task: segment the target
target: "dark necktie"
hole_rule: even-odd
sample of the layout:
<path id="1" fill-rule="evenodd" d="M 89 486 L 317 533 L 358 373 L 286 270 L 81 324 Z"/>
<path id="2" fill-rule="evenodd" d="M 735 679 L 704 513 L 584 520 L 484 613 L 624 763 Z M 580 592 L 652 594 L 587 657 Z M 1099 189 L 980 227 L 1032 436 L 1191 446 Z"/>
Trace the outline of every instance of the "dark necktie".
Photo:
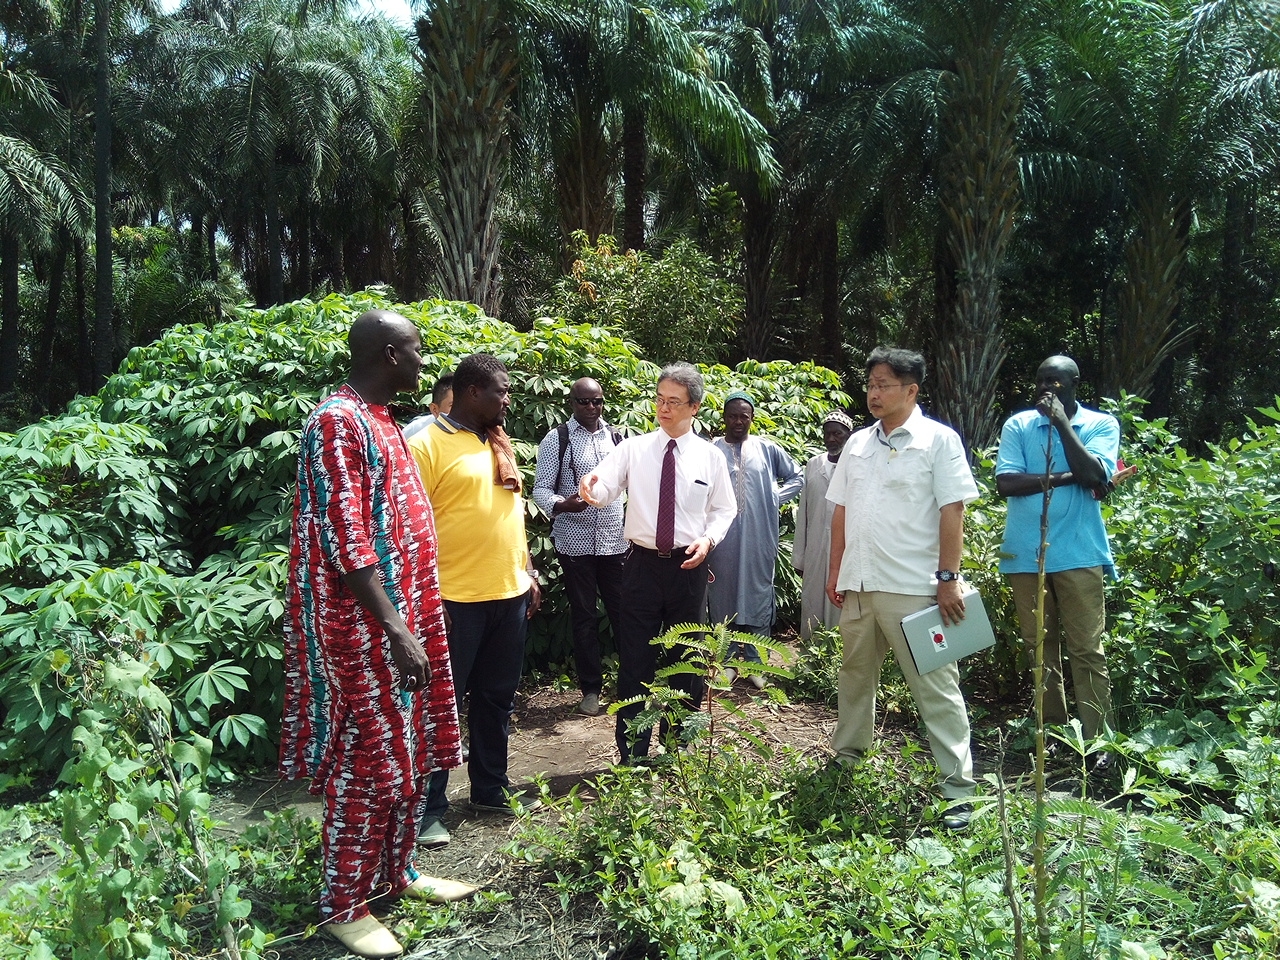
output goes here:
<path id="1" fill-rule="evenodd" d="M 670 439 L 664 456 L 660 484 L 655 543 L 658 552 L 669 554 L 675 546 L 675 487 L 676 473 L 675 452 L 678 441 Z"/>

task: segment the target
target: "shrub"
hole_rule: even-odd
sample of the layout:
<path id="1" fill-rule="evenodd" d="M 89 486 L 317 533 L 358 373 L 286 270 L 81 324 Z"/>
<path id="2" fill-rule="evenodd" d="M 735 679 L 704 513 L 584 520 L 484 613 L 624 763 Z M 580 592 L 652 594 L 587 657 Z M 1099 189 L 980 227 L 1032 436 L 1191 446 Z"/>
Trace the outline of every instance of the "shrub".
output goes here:
<path id="1" fill-rule="evenodd" d="M 515 399 L 507 423 L 531 486 L 537 442 L 567 415 L 568 387 L 580 375 L 600 379 L 610 400 L 609 419 L 631 431 L 650 430 L 657 367 L 608 330 L 543 318 L 526 334 L 485 316 L 474 305 L 434 301 L 400 306 L 375 290 L 243 312 L 215 327 L 176 326 L 152 345 L 135 348 L 97 397 L 79 399 L 66 414 L 0 437 L 0 567 L 10 574 L 0 593 L 0 702 L 6 714 L 0 756 L 56 769 L 69 747 L 76 658 L 105 656 L 121 632 L 138 639 L 160 670 L 155 682 L 174 693 L 175 725 L 209 735 L 220 749 L 210 769 L 215 777 L 229 774 L 228 761 L 268 762 L 275 754 L 273 732 L 280 712 L 283 594 L 299 431 L 311 408 L 345 378 L 349 324 L 365 309 L 390 306 L 414 320 L 423 332 L 426 388 L 465 355 L 482 350 L 495 354 L 511 368 Z M 835 373 L 811 364 L 748 364 L 705 368 L 710 395 L 699 416 L 705 430 L 718 425 L 718 398 L 735 389 L 748 388 L 762 398 L 757 422 L 801 457 L 830 404 L 844 402 Z M 530 631 L 530 656 L 540 664 L 563 663 L 571 651 L 566 604 L 555 571 L 547 523 L 529 505 L 529 534 L 535 562 L 551 576 L 546 605 Z M 397 409 L 403 420 L 419 413 L 430 395 L 426 392 Z"/>
<path id="2" fill-rule="evenodd" d="M 711 363 L 727 359 L 745 310 L 742 289 L 723 275 L 723 269 L 687 239 L 676 239 L 658 259 L 645 252 L 618 253 L 614 237 L 602 235 L 594 247 L 580 230 L 573 235 L 579 249 L 569 275 L 562 278 L 544 313 L 612 330 L 638 345 L 640 353 L 660 364 L 678 360 Z"/>
<path id="3" fill-rule="evenodd" d="M 926 754 L 910 746 L 900 759 L 874 752 L 857 768 L 823 767 L 794 752 L 780 752 L 766 763 L 750 751 L 730 749 L 679 764 L 679 777 L 666 765 L 605 773 L 595 785 L 596 801 L 588 805 L 576 791 L 555 805 L 558 823 L 526 822 L 512 852 L 537 866 L 567 908 L 574 900 L 601 901 L 616 924 L 649 956 L 677 959 L 714 957 L 845 957 L 998 958 L 1014 956 L 1014 927 L 1005 878 L 1005 839 L 994 803 L 980 808 L 966 836 L 933 833 L 939 808 L 927 799 L 933 779 Z M 1184 830 L 1161 819 L 1113 811 L 1083 800 L 1051 801 L 1046 814 L 1051 841 L 1050 952 L 1040 953 L 1029 936 L 1026 957 L 1079 956 L 1146 958 L 1246 955 L 1234 951 L 1271 943 L 1266 855 L 1257 859 L 1260 834 L 1242 848 L 1232 843 L 1229 863 Z M 1007 831 L 1014 892 L 1029 917 L 1032 804 L 1026 795 L 1009 794 Z M 1228 838 L 1198 830 L 1201 838 L 1217 845 Z M 1235 881 L 1224 875 L 1230 866 L 1243 872 Z"/>

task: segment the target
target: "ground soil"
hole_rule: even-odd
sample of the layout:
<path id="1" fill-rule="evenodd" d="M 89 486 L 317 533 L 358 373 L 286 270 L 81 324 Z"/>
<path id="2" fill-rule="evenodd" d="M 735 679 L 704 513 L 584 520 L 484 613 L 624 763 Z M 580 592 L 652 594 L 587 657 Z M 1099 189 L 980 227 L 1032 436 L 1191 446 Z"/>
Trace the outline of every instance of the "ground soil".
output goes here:
<path id="1" fill-rule="evenodd" d="M 407 957 L 446 960 L 625 960 L 641 955 L 619 940 L 618 932 L 603 912 L 588 905 L 566 916 L 557 896 L 546 888 L 536 870 L 503 852 L 519 827 L 511 817 L 475 813 L 466 807 L 467 785 L 465 771 L 457 771 L 450 782 L 451 810 L 445 821 L 453 840 L 446 848 L 419 851 L 418 867 L 425 874 L 468 881 L 507 898 L 473 901 L 457 907 L 392 907 L 386 919 L 407 944 Z M 616 761 L 613 716 L 584 717 L 574 712 L 578 691 L 527 682 L 517 699 L 510 753 L 510 776 L 515 786 L 531 786 L 536 777 L 546 782 L 553 796 L 561 797 L 576 787 L 587 799 L 593 795 L 594 779 Z M 765 740 L 825 758 L 834 715 L 830 709 L 810 703 L 773 704 L 741 680 L 727 696 L 748 715 L 761 721 Z M 292 807 L 301 815 L 319 819 L 320 805 L 302 783 L 284 783 L 267 775 L 216 791 L 211 813 L 226 834 L 237 834 L 269 812 Z M 335 942 L 301 926 L 275 931 L 282 938 L 271 945 L 268 956 L 284 960 L 329 960 L 348 956 Z M 882 688 L 881 751 L 893 756 L 907 739 L 917 737 L 917 720 L 894 692 Z M 980 731 L 999 728 L 1003 716 L 1023 707 L 985 700 L 971 693 L 968 698 L 971 713 L 984 718 L 975 730 L 974 753 L 979 775 L 995 766 L 995 747 Z M 39 843 L 34 839 L 21 847 L 31 855 L 25 863 L 0 863 L 3 884 L 34 880 L 60 867 L 57 842 Z M 1017 773 L 1020 757 L 1005 756 L 1006 772 Z M 557 814 L 545 809 L 529 815 L 549 823 Z M 445 930 L 422 937 L 414 932 L 425 927 Z"/>
<path id="2" fill-rule="evenodd" d="M 565 916 L 557 897 L 543 889 L 531 869 L 501 852 L 517 828 L 510 817 L 475 813 L 466 808 L 467 785 L 465 772 L 454 772 L 450 785 L 451 810 L 445 821 L 453 839 L 448 846 L 418 854 L 420 872 L 482 884 L 487 890 L 508 892 L 512 897 L 495 908 L 455 908 L 455 924 L 448 933 L 409 943 L 406 957 L 454 960 L 620 960 L 629 953 L 601 911 Z M 513 723 L 509 772 L 514 786 L 531 785 L 536 776 L 545 779 L 553 796 L 563 796 L 576 786 L 586 797 L 592 796 L 594 778 L 615 763 L 614 718 L 604 713 L 592 718 L 574 713 L 579 693 L 536 685 L 520 694 Z M 769 705 L 747 694 L 756 691 L 740 681 L 729 696 L 749 713 L 765 721 L 764 736 L 776 745 L 787 744 L 800 749 L 822 751 L 835 717 L 826 709 L 810 704 Z M 218 794 L 214 814 L 231 831 L 240 830 L 268 811 L 294 805 L 300 814 L 318 817 L 321 806 L 300 784 L 276 782 L 249 784 Z M 349 955 L 324 936 L 312 935 L 273 945 L 280 960 L 328 960 Z M 397 914 L 393 909 L 386 919 L 395 928 Z M 551 817 L 551 813 L 535 812 L 532 817 Z"/>

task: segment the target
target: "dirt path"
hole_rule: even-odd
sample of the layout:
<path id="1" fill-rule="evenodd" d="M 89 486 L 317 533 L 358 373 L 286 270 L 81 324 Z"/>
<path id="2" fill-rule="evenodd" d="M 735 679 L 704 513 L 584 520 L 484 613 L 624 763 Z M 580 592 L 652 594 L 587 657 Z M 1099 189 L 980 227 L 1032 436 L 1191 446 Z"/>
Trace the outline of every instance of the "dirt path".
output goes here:
<path id="1" fill-rule="evenodd" d="M 511 898 L 494 909 L 459 908 L 449 931 L 414 942 L 407 957 L 443 960 L 606 960 L 620 957 L 616 933 L 603 915 L 564 916 L 556 899 L 533 884 L 527 870 L 500 851 L 515 831 L 513 821 L 503 816 L 477 815 L 466 808 L 467 784 L 465 772 L 455 772 L 450 781 L 451 810 L 445 820 L 453 841 L 442 849 L 419 852 L 418 867 L 424 873 L 482 883 L 487 890 L 509 893 Z M 576 785 L 589 798 L 594 777 L 610 768 L 616 758 L 612 716 L 583 717 L 572 712 L 578 698 L 577 691 L 559 692 L 546 685 L 523 691 L 518 699 L 511 744 L 510 774 L 513 785 L 526 786 L 539 776 L 546 778 L 553 796 L 564 796 Z M 810 704 L 769 705 L 752 698 L 741 682 L 730 695 L 735 703 L 765 723 L 763 736 L 774 744 L 817 750 L 825 744 L 834 718 L 828 711 Z M 320 806 L 301 784 L 264 781 L 218 795 L 214 815 L 232 831 L 242 830 L 267 812 L 293 805 L 301 815 L 319 818 Z M 315 936 L 274 945 L 279 960 L 329 960 L 348 955 L 325 937 Z"/>

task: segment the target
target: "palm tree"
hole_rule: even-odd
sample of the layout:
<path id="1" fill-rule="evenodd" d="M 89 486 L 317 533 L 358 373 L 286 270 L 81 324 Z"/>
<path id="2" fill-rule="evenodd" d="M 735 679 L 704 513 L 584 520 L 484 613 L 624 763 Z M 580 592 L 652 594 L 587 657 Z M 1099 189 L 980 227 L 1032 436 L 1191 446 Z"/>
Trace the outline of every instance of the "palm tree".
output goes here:
<path id="1" fill-rule="evenodd" d="M 1087 0 L 1071 7 L 1056 36 L 1061 99 L 1075 155 L 1106 173 L 1120 194 L 1126 227 L 1113 331 L 1108 334 L 1101 388 L 1112 397 L 1122 388 L 1141 396 L 1149 393 L 1161 364 L 1185 342 L 1191 331 L 1179 324 L 1178 307 L 1192 219 L 1198 207 L 1225 189 L 1253 182 L 1275 170 L 1277 67 L 1276 44 L 1266 27 L 1275 5 L 1264 0 L 1147 3 L 1134 0 Z"/>
<path id="2" fill-rule="evenodd" d="M 1036 5 L 1013 0 L 955 0 L 941 5 L 946 22 L 954 26 L 953 66 L 945 76 L 944 153 L 940 161 L 940 198 L 951 294 L 936 315 L 936 374 L 933 394 L 938 414 L 952 424 L 971 447 L 988 445 L 995 438 L 999 423 L 996 396 L 1000 369 L 1005 356 L 999 277 L 1011 238 L 1020 195 L 1017 123 L 1022 103 L 1022 77 L 1015 45 Z"/>
<path id="3" fill-rule="evenodd" d="M 712 39 L 658 6 L 627 2 L 614 5 L 614 15 L 604 23 L 610 28 L 601 38 L 614 55 L 606 60 L 606 78 L 621 115 L 622 161 L 624 192 L 624 246 L 638 250 L 644 249 L 646 237 L 645 201 L 651 139 L 656 137 L 665 144 L 683 145 L 679 152 L 707 151 L 731 169 L 742 170 L 765 191 L 771 190 L 781 175 L 766 122 L 749 107 L 727 80 L 728 62 L 703 42 Z"/>
<path id="4" fill-rule="evenodd" d="M 23 245 L 46 246 L 56 230 L 65 245 L 65 230 L 79 230 L 86 215 L 85 200 L 72 176 L 57 159 L 36 147 L 27 131 L 36 128 L 46 134 L 48 140 L 56 140 L 53 132 L 65 128 L 65 119 L 43 80 L 24 72 L 0 68 L 0 278 L 0 395 L 10 392 L 17 383 L 20 365 L 18 282 Z"/>
<path id="5" fill-rule="evenodd" d="M 419 55 L 424 81 L 424 110 L 431 119 L 431 149 L 439 184 L 439 194 L 428 202 L 441 248 L 438 277 L 444 297 L 474 302 L 491 315 L 498 315 L 501 306 L 500 231 L 496 214 L 505 179 L 511 145 L 510 130 L 520 62 L 516 23 L 510 15 L 522 4 L 508 4 L 498 0 L 436 0 L 417 24 Z"/>

